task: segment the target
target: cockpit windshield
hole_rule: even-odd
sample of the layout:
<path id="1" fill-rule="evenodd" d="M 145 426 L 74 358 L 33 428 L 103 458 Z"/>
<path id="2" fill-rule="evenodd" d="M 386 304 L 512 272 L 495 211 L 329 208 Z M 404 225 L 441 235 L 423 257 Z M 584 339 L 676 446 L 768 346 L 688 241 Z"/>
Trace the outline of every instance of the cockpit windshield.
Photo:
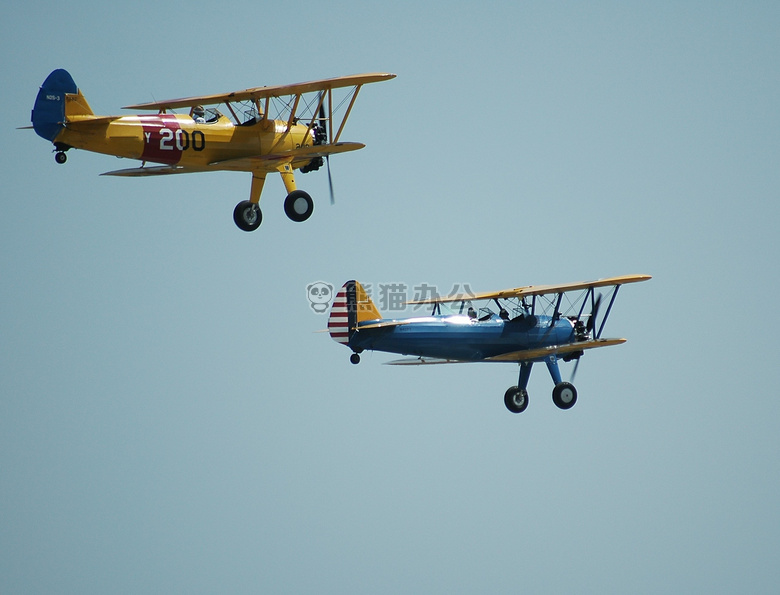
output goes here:
<path id="1" fill-rule="evenodd" d="M 215 108 L 206 108 L 204 117 L 207 124 L 217 122 L 222 116 L 221 112 Z"/>

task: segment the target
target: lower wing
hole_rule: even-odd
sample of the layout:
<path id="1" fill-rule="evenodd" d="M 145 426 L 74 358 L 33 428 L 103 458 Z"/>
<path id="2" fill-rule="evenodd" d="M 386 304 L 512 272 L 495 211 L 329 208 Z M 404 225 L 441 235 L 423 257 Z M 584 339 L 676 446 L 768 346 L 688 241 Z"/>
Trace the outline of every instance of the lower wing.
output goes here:
<path id="1" fill-rule="evenodd" d="M 481 361 L 496 362 L 514 362 L 518 363 L 528 361 L 533 361 L 543 359 L 551 355 L 555 355 L 573 353 L 583 350 L 616 345 L 624 343 L 627 340 L 623 338 L 614 338 L 610 339 L 598 339 L 532 349 L 520 350 L 487 358 Z"/>
<path id="2" fill-rule="evenodd" d="M 418 357 L 413 358 L 404 358 L 385 362 L 386 365 L 428 365 L 441 364 L 464 363 L 473 363 L 473 360 L 456 360 L 436 358 Z"/>
<path id="3" fill-rule="evenodd" d="M 551 355 L 561 355 L 591 349 L 616 345 L 624 343 L 627 339 L 619 338 L 599 339 L 532 349 L 520 350 L 486 358 L 481 360 L 459 360 L 419 357 L 398 359 L 386 363 L 390 365 L 425 365 L 455 363 L 492 362 L 505 362 L 518 363 L 542 360 Z"/>
<path id="4" fill-rule="evenodd" d="M 203 172 L 209 170 L 177 166 L 152 166 L 150 167 L 130 168 L 105 172 L 99 175 L 127 177 L 140 177 L 164 175 Z"/>
<path id="5" fill-rule="evenodd" d="M 219 170 L 248 171 L 264 170 L 271 171 L 276 170 L 280 162 L 311 159 L 318 157 L 362 149 L 365 145 L 361 143 L 346 142 L 329 145 L 318 145 L 263 155 L 237 158 L 212 162 L 203 168 L 197 168 L 172 165 L 131 168 L 106 172 L 100 175 L 128 177 L 140 177 L 201 172 Z"/>
<path id="6" fill-rule="evenodd" d="M 209 166 L 218 169 L 241 171 L 252 171 L 265 169 L 269 171 L 274 171 L 280 162 L 287 162 L 308 160 L 320 157 L 362 149 L 366 146 L 362 143 L 350 142 L 343 142 L 334 144 L 309 146 L 285 151 L 272 152 L 266 155 L 249 156 L 211 162 Z"/>

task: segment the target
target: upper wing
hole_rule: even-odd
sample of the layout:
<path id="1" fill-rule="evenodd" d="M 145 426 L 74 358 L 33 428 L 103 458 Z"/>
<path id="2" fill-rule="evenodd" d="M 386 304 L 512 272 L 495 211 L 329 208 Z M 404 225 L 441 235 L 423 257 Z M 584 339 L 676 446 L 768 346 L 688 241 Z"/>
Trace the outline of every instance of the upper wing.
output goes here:
<path id="1" fill-rule="evenodd" d="M 561 293 L 599 287 L 623 285 L 624 284 L 645 281 L 650 279 L 651 275 L 626 275 L 593 281 L 554 285 L 527 286 L 493 292 L 474 294 L 460 294 L 423 300 L 406 302 L 410 304 L 441 303 L 477 300 L 502 299 Z"/>
<path id="2" fill-rule="evenodd" d="M 127 106 L 122 109 L 156 110 L 171 109 L 223 103 L 265 99 L 265 98 L 332 90 L 338 88 L 360 85 L 388 80 L 395 78 L 396 74 L 384 73 L 367 73 L 294 84 L 275 86 L 258 87 L 230 93 L 200 96 L 144 103 Z"/>

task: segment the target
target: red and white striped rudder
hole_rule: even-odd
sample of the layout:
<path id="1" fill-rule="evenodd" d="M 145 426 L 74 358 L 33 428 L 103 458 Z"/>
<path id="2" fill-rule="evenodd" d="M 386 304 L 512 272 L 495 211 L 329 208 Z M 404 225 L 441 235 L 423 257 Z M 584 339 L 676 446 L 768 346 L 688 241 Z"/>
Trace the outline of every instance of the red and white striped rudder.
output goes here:
<path id="1" fill-rule="evenodd" d="M 339 291 L 336 295 L 333 302 L 328 322 L 328 329 L 331 337 L 338 342 L 347 345 L 349 340 L 350 332 L 349 310 L 347 296 L 347 288 L 350 283 L 354 283 L 354 281 L 348 281 Z"/>
<path id="2" fill-rule="evenodd" d="M 332 304 L 328 324 L 328 329 L 332 338 L 337 342 L 348 345 L 349 340 L 359 323 L 364 321 L 381 319 L 381 315 L 371 299 L 361 284 L 353 279 L 345 283 L 336 295 Z"/>

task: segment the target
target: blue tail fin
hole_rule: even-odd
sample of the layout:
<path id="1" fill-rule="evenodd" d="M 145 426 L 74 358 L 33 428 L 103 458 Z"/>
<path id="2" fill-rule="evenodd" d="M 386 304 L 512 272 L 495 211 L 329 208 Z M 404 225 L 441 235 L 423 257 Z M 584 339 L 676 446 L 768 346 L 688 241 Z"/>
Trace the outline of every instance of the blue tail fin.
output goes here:
<path id="1" fill-rule="evenodd" d="M 34 130 L 40 136 L 48 140 L 53 141 L 62 129 L 65 118 L 66 94 L 78 94 L 78 88 L 70 74 L 65 69 L 56 69 L 45 80 L 38 93 L 31 116 Z"/>

